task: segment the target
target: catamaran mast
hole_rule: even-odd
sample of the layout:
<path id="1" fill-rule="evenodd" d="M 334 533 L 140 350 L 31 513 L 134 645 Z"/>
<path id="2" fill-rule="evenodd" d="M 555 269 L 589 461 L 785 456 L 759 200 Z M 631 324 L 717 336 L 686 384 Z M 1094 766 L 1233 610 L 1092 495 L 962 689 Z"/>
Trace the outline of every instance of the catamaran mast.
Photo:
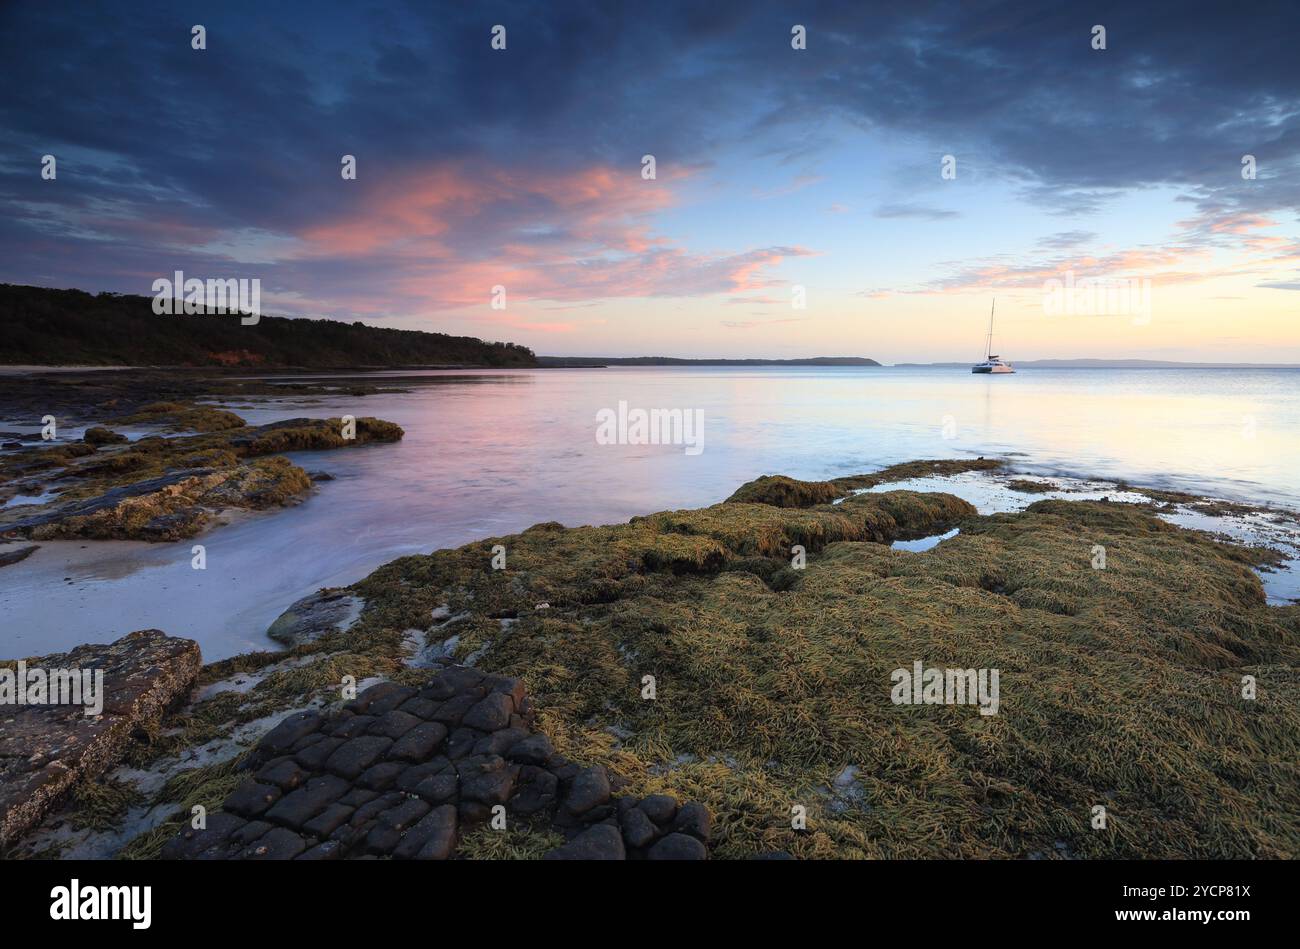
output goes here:
<path id="1" fill-rule="evenodd" d="M 994 312 L 996 304 L 996 298 L 994 298 L 990 314 L 990 321 L 986 345 L 986 362 L 991 360 L 991 342 L 993 326 Z"/>

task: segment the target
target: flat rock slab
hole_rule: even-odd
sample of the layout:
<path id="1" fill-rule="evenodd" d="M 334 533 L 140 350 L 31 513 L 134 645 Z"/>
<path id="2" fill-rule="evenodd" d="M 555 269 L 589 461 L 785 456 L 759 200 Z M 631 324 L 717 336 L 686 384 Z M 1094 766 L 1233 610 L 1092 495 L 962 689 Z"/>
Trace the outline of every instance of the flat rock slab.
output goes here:
<path id="1" fill-rule="evenodd" d="M 7 566 L 23 561 L 37 550 L 39 549 L 39 545 L 25 545 L 27 546 L 7 547 L 0 549 L 0 567 Z"/>
<path id="2" fill-rule="evenodd" d="M 99 715 L 88 716 L 85 705 L 60 705 L 0 704 L 0 844 L 11 841 L 39 822 L 52 805 L 78 780 L 93 778 L 118 761 L 133 733 L 158 721 L 168 707 L 188 694 L 202 663 L 199 645 L 191 640 L 169 636 L 159 630 L 141 630 L 110 643 L 81 645 L 69 652 L 24 660 L 27 670 L 90 670 L 103 672 L 103 705 Z"/>
<path id="3" fill-rule="evenodd" d="M 442 860 L 452 858 L 462 829 L 491 819 L 496 808 L 504 807 L 507 825 L 559 830 L 569 842 L 551 852 L 552 859 L 706 859 L 710 820 L 704 807 L 660 795 L 642 799 L 613 797 L 613 788 L 624 784 L 600 767 L 583 768 L 556 754 L 546 736 L 532 731 L 532 705 L 521 681 L 461 666 L 443 668 L 421 688 L 386 681 L 373 686 L 329 715 L 311 710 L 288 716 L 266 735 L 243 763 L 248 776 L 209 817 L 205 829 L 184 828 L 161 850 L 163 859 L 325 859 L 390 857 L 397 859 Z"/>

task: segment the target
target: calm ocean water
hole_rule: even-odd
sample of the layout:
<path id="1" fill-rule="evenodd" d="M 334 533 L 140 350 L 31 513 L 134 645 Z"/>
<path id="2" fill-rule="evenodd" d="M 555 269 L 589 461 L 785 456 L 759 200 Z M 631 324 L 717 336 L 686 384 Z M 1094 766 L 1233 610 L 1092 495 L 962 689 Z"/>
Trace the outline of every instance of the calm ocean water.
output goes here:
<path id="1" fill-rule="evenodd" d="M 208 660 L 272 645 L 262 632 L 287 604 L 321 586 L 352 582 L 393 557 L 510 533 L 547 519 L 572 525 L 620 522 L 635 514 L 716 503 L 754 476 L 773 472 L 814 479 L 867 471 L 914 458 L 1006 455 L 1028 473 L 1084 475 L 1300 507 L 1300 370 L 1023 370 L 1013 376 L 981 377 L 960 369 L 619 368 L 600 370 L 421 373 L 412 392 L 237 410 L 253 424 L 300 415 L 373 415 L 399 422 L 408 433 L 402 443 L 292 456 L 300 465 L 336 476 L 302 506 L 241 520 L 206 535 L 208 570 L 191 571 L 189 545 L 51 543 L 23 564 L 5 569 L 0 611 L 7 619 L 0 655 L 29 655 L 153 627 L 198 639 Z M 680 446 L 597 444 L 597 413 L 623 402 L 630 408 L 700 410 L 703 418 L 703 451 L 692 456 Z"/>

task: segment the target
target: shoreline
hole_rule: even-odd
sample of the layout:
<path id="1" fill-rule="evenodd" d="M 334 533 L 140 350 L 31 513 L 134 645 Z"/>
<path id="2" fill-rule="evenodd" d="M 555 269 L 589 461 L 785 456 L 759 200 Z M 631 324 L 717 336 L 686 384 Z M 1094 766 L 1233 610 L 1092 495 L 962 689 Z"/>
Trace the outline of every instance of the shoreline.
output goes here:
<path id="1" fill-rule="evenodd" d="M 1266 779 L 1293 751 L 1276 745 L 1230 788 L 1197 737 L 1212 733 L 1223 746 L 1251 743 L 1262 720 L 1271 734 L 1300 734 L 1290 669 L 1300 664 L 1300 602 L 1275 603 L 1299 595 L 1300 516 L 1294 511 L 1163 488 L 1037 473 L 1028 455 L 913 461 L 817 481 L 763 475 L 713 505 L 638 514 L 623 522 L 567 527 L 554 521 L 431 551 L 383 550 L 336 580 L 304 575 L 293 600 L 232 605 L 239 560 L 222 560 L 217 582 L 199 597 L 189 575 L 189 541 L 237 550 L 248 530 L 280 522 L 276 537 L 326 516 L 332 485 L 307 479 L 301 448 L 338 448 L 337 420 L 291 419 L 250 426 L 235 412 L 293 403 L 407 390 L 353 385 L 346 379 L 276 384 L 259 379 L 183 380 L 169 403 L 141 403 L 157 376 L 132 377 L 106 407 L 74 384 L 67 404 L 82 406 L 75 435 L 108 421 L 92 443 L 67 441 L 0 454 L 7 471 L 55 458 L 54 471 L 38 465 L 16 481 L 46 514 L 102 492 L 127 491 L 106 522 L 63 515 L 75 539 L 24 538 L 1 546 L 51 545 L 1 569 L 24 589 L 99 573 L 76 607 L 102 630 L 103 585 L 156 593 L 167 569 L 187 591 L 174 615 L 141 614 L 140 623 L 193 648 L 194 616 L 224 616 L 241 628 L 240 652 L 207 658 L 175 706 L 137 728 L 103 773 L 89 773 L 10 854 L 153 858 L 164 851 L 194 803 L 220 814 L 262 737 L 293 715 L 337 715 L 348 684 L 422 690 L 442 671 L 467 667 L 524 684 L 537 717 L 528 720 L 564 761 L 611 775 L 632 795 L 698 802 L 715 821 L 714 853 L 726 859 L 776 851 L 798 857 L 1121 857 L 1143 855 L 1294 856 L 1300 843 L 1265 816 L 1291 806 Z M 901 709 L 889 700 L 889 672 L 921 661 L 1001 670 L 1002 711 Z M 1060 832 L 1063 814 L 1115 793 L 1124 811 L 1145 813 L 1141 840 Z M 1152 749 L 1179 763 L 1177 774 L 1120 771 L 1062 723 L 1082 721 L 1105 743 Z M 976 817 L 991 805 L 961 777 L 990 771 L 990 780 L 1012 788 L 1024 832 L 1002 837 Z M 186 478 L 225 478 L 259 463 L 274 468 L 270 493 L 195 494 Z M 139 484 L 158 492 L 192 491 L 186 506 L 129 519 L 121 509 Z M 1158 787 L 1183 780 L 1197 803 L 1183 822 L 1157 827 Z M 536 858 L 556 846 L 555 827 L 539 822 L 512 836 L 511 856 Z M 1231 699 L 1233 682 L 1247 674 L 1263 682 L 1271 701 L 1253 709 Z M 806 802 L 818 829 L 791 836 L 777 816 L 793 800 Z M 1128 693 L 1120 687 L 1135 674 L 1174 684 L 1163 697 Z M 208 467 L 159 487 L 177 459 L 200 455 Z M 896 827 L 944 826 L 943 839 L 896 839 Z M 56 499 L 47 494 L 85 466 L 98 473 Z M 495 854 L 471 828 L 461 857 Z M 385 442 L 402 429 L 373 419 L 366 430 Z M 76 534 L 154 537 L 155 543 L 96 541 Z M 917 778 L 915 753 L 939 741 L 925 759 L 935 775 Z M 110 645 L 77 647 L 130 653 L 115 634 Z M 10 506 L 7 522 L 40 526 Z M 41 622 L 72 623 L 44 606 Z M 1072 791 L 1059 780 L 1097 774 Z M 642 695 L 646 675 L 658 684 L 656 697 Z"/>
<path id="2" fill-rule="evenodd" d="M 1289 555 L 1281 571 L 1264 566 L 1259 570 L 1272 604 L 1281 605 L 1300 597 L 1300 514 L 1287 508 L 1270 508 L 1208 495 L 1180 495 L 1165 488 L 1132 485 L 1065 474 L 1044 475 L 1022 471 L 1005 459 L 1003 467 L 986 471 L 903 478 L 885 482 L 896 487 L 920 491 L 948 490 L 973 503 L 981 513 L 1012 513 L 1041 498 L 1096 499 L 1105 496 L 1130 503 L 1149 504 L 1159 498 L 1163 508 L 1157 515 L 1175 524 L 1223 536 L 1248 546 L 1265 546 Z M 178 550 L 174 558 L 162 556 L 157 544 L 146 541 L 107 541 L 74 539 L 33 542 L 22 540 L 0 541 L 0 556 L 34 545 L 39 547 L 21 573 L 25 585 L 67 582 L 96 584 L 114 577 L 121 579 L 175 559 L 178 564 L 189 559 L 188 549 Z M 253 520 L 276 516 L 276 509 L 258 511 L 227 508 L 189 540 L 207 545 L 218 532 Z M 263 632 L 252 631 L 246 642 L 253 648 L 278 648 Z M 323 577 L 299 590 L 302 597 L 324 585 L 337 585 L 338 578 Z M 260 608 L 287 607 L 297 595 L 284 602 L 278 600 L 259 603 Z M 1041 484 L 1040 489 L 1015 490 L 1006 483 Z M 21 572 L 11 564 L 4 576 L 17 580 Z M 349 582 L 359 581 L 369 571 L 364 569 Z M 394 558 L 389 557 L 370 568 L 377 569 Z M 168 625 L 159 621 L 144 625 Z"/>
<path id="3" fill-rule="evenodd" d="M 1037 551 L 1033 559 L 1004 561 L 1025 574 L 1018 590 L 1005 579 L 980 578 L 965 609 L 994 610 L 998 628 L 1022 615 L 1033 616 L 1031 641 L 1086 610 L 1153 611 L 1146 623 L 1179 604 L 1154 595 L 1153 570 L 1201 577 L 1185 595 L 1216 589 L 1261 623 L 1300 628 L 1300 605 L 1265 606 L 1257 571 L 1270 557 L 1161 522 L 1156 505 L 1098 499 L 1118 492 L 1104 483 L 1065 486 L 1077 500 L 1044 499 L 1043 482 L 1017 475 L 992 460 L 909 463 L 828 483 L 762 477 L 711 508 L 636 516 L 627 524 L 572 528 L 543 523 L 517 534 L 390 561 L 332 595 L 350 599 L 347 610 L 322 610 L 321 597 L 297 603 L 284 650 L 246 653 L 202 666 L 191 702 L 164 720 L 161 730 L 97 783 L 127 790 L 123 824 L 141 835 L 110 841 L 71 830 L 76 804 L 24 840 L 29 852 L 58 843 L 77 851 L 152 856 L 174 830 L 176 780 L 230 790 L 249 744 L 288 714 L 334 706 L 339 678 L 417 684 L 447 661 L 521 678 L 536 696 L 539 727 L 566 757 L 626 775 L 633 791 L 701 800 L 724 819 L 721 856 L 742 856 L 768 837 L 741 831 L 736 770 L 750 788 L 777 782 L 806 795 L 840 831 L 812 845 L 798 837 L 781 841 L 798 856 L 873 855 L 938 856 L 909 846 L 876 851 L 859 834 L 882 789 L 863 784 L 867 762 L 840 759 L 850 747 L 827 734 L 813 741 L 823 764 L 807 771 L 786 739 L 766 731 L 780 706 L 749 677 L 773 675 L 786 637 L 793 636 L 843 675 L 869 658 L 843 643 L 826 654 L 824 636 L 841 637 L 817 618 L 825 609 L 863 613 L 864 628 L 890 636 L 874 603 L 883 596 L 912 617 L 890 649 L 927 653 L 911 635 L 945 615 L 929 599 L 969 596 L 946 580 L 923 599 L 858 579 L 849 598 L 832 591 L 866 564 L 902 579 L 957 569 L 996 537 L 1020 537 Z M 1132 619 L 1106 635 L 1123 661 L 1173 663 L 1194 683 L 1238 663 L 1295 662 L 1294 649 L 1250 636 L 1237 648 L 1208 638 L 1188 657 L 1149 651 L 1128 636 Z M 1108 543 L 1119 583 L 1151 589 L 1137 596 L 1090 600 L 1087 585 L 1108 576 L 1086 565 L 1099 528 L 1120 538 Z M 733 716 L 754 702 L 759 741 L 705 725 L 716 689 L 735 693 L 726 704 Z M 998 490 L 1022 495 L 1029 503 L 1017 513 L 985 513 L 958 495 L 994 473 Z M 637 669 L 653 669 L 675 705 L 664 722 L 640 706 Z M 1031 688 L 992 639 L 969 664 L 1001 664 L 1018 689 Z M 948 844 L 967 854 L 1034 855 L 976 836 Z M 832 695 L 811 694 L 815 735 L 830 726 Z M 810 551 L 807 576 L 789 570 L 788 549 L 796 539 Z M 1131 843 L 1093 853 L 1086 835 L 1066 845 L 1077 856 L 1124 855 Z M 946 537 L 923 550 L 890 549 L 891 539 Z M 513 563 L 500 572 L 487 565 L 494 542 L 505 546 Z M 737 609 L 768 633 L 732 633 Z M 659 639 L 686 635 L 692 644 L 684 654 Z M 674 680 L 708 674 L 685 694 Z M 1243 855 L 1239 847 L 1220 839 L 1218 855 Z M 757 648 L 765 658 L 750 672 L 745 655 Z M 735 684 L 724 687 L 715 674 L 732 667 Z M 1071 653 L 1070 637 L 1043 640 Z M 761 748 L 769 746 L 775 772 L 763 765 Z M 1182 552 L 1173 562 L 1161 548 L 1170 543 Z M 1145 566 L 1131 574 L 1128 557 L 1139 557 Z M 980 629 L 966 626 L 951 647 Z M 1276 855 L 1277 842 L 1250 855 Z M 815 606 L 827 581 L 831 600 Z M 1083 567 L 1079 580 L 1057 585 Z M 959 493 L 931 491 L 944 483 Z M 1218 715 L 1237 715 L 1218 702 Z M 1291 688 L 1273 676 L 1272 689 Z M 1062 538 L 1073 550 L 1062 560 Z"/>
<path id="4" fill-rule="evenodd" d="M 846 478 L 844 482 L 869 481 L 885 474 L 884 487 L 925 492 L 948 491 L 972 503 L 981 514 L 1014 513 L 1041 499 L 1096 500 L 1105 497 L 1121 503 L 1157 506 L 1155 514 L 1171 524 L 1196 530 L 1254 548 L 1266 548 L 1282 555 L 1279 560 L 1262 556 L 1257 571 L 1273 606 L 1300 600 L 1300 513 L 1286 508 L 1261 506 L 1209 495 L 1184 494 L 1166 489 L 1063 474 L 1045 475 L 1019 470 L 1012 459 L 1001 459 L 999 468 L 961 470 L 968 462 L 956 458 L 943 463 L 957 470 L 934 474 L 921 473 L 909 463 L 889 466 L 871 475 Z M 0 558 L 32 546 L 39 548 L 25 558 L 4 568 L 3 576 L 27 587 L 70 582 L 94 591 L 103 583 L 121 582 L 143 571 L 156 571 L 173 561 L 181 567 L 190 561 L 189 542 L 209 544 L 225 530 L 280 515 L 279 508 L 259 510 L 226 508 L 171 554 L 166 552 L 177 543 L 74 538 L 33 541 L 22 539 L 0 540 Z M 409 551 L 392 555 L 356 572 L 350 581 L 328 576 L 309 580 L 290 598 L 260 601 L 252 606 L 268 615 L 323 587 L 354 584 Z M 254 653 L 282 648 L 264 634 L 274 616 L 260 629 L 250 631 L 244 641 Z M 167 627 L 156 617 L 142 625 Z M 225 598 L 219 595 L 210 605 L 216 608 Z M 881 490 L 875 485 L 862 490 Z"/>

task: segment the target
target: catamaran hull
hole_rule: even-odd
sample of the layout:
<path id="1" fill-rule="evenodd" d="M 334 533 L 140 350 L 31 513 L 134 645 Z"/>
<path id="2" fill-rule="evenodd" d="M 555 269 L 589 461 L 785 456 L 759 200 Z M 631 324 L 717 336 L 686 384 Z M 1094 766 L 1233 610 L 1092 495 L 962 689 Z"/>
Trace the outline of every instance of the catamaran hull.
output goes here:
<path id="1" fill-rule="evenodd" d="M 1013 368 L 1004 365 L 991 367 L 985 366 L 980 366 L 972 367 L 971 372 L 978 374 L 1011 374 L 1015 372 Z"/>

